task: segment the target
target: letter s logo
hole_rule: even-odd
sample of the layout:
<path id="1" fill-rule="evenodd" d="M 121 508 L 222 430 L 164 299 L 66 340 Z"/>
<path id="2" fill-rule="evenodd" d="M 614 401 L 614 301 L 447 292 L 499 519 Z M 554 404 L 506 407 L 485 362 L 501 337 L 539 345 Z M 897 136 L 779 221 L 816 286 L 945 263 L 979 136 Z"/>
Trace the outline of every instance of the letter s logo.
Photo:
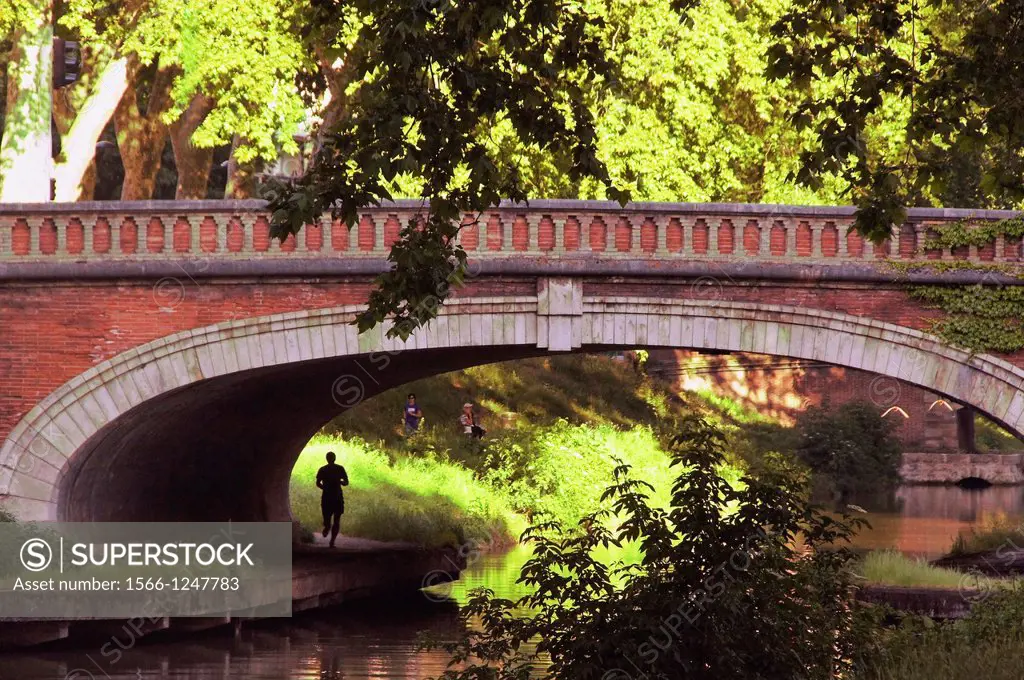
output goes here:
<path id="1" fill-rule="evenodd" d="M 48 543 L 44 540 L 39 538 L 33 538 L 26 541 L 23 545 L 20 552 L 21 562 L 26 569 L 32 572 L 39 572 L 48 568 L 53 558 L 52 550 Z"/>

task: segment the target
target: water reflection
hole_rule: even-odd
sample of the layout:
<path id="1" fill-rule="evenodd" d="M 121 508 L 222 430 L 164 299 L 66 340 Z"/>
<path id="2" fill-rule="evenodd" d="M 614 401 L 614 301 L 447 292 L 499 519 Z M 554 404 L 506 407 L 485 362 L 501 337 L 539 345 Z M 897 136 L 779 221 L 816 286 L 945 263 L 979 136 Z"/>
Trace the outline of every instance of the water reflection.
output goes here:
<path id="1" fill-rule="evenodd" d="M 923 485 L 901 487 L 895 495 L 901 504 L 901 515 L 907 518 L 933 517 L 951 519 L 968 523 L 975 523 L 981 521 L 986 517 L 1001 513 L 1011 516 L 1024 516 L 1024 491 L 1018 486 L 995 486 L 984 489 L 966 489 L 955 486 Z"/>
<path id="2" fill-rule="evenodd" d="M 983 489 L 966 489 L 955 486 L 929 485 L 906 485 L 885 497 L 861 498 L 854 501 L 869 511 L 867 517 L 872 529 L 862 531 L 854 541 L 856 547 L 867 549 L 895 548 L 907 553 L 930 558 L 938 557 L 947 553 L 958 534 L 998 517 L 1014 520 L 1024 517 L 1024 486 L 994 486 Z"/>
<path id="3" fill-rule="evenodd" d="M 307 614 L 288 619 L 261 622 L 244 629 L 239 637 L 223 633 L 173 642 L 149 640 L 121 653 L 118 658 L 100 653 L 104 639 L 85 647 L 0 655 L 0 680 L 356 680 L 372 678 L 421 678 L 438 675 L 446 668 L 447 658 L 441 651 L 417 652 L 416 638 L 423 630 L 449 640 L 458 632 L 458 602 L 465 602 L 472 587 L 488 586 L 501 597 L 514 598 L 525 593 L 525 587 L 515 581 L 529 553 L 521 548 L 506 555 L 486 555 L 474 562 L 461 581 L 440 592 L 452 599 L 439 602 L 437 593 Z M 947 551 L 958 533 L 995 515 L 1024 518 L 1024 487 L 992 487 L 981 491 L 939 486 L 906 486 L 885 497 L 854 501 L 867 509 L 872 528 L 856 536 L 855 545 L 863 549 L 896 548 L 912 554 L 935 557 Z"/>
<path id="4" fill-rule="evenodd" d="M 448 658 L 442 651 L 422 652 L 417 650 L 417 637 L 426 629 L 439 636 L 453 638 L 458 628 L 458 605 L 454 602 L 433 602 L 422 595 L 397 601 L 385 601 L 299 616 L 290 620 L 264 621 L 243 630 L 239 637 L 221 633 L 200 639 L 143 643 L 115 655 L 102 655 L 99 643 L 89 648 L 0 655 L 0 680 L 147 680 L 156 679 L 195 680 L 355 680 L 373 678 L 420 678 L 439 675 L 445 668 Z"/>

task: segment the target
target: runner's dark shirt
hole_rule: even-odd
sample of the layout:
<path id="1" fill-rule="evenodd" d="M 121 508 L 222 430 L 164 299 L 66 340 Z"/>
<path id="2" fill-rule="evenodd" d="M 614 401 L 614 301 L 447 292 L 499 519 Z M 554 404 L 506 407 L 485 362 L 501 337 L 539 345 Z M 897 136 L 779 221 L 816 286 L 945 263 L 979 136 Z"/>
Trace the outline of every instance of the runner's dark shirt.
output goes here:
<path id="1" fill-rule="evenodd" d="M 342 498 L 342 486 L 348 483 L 347 474 L 343 466 L 333 463 L 328 463 L 319 469 L 317 475 L 317 481 L 322 483 L 323 498 Z"/>

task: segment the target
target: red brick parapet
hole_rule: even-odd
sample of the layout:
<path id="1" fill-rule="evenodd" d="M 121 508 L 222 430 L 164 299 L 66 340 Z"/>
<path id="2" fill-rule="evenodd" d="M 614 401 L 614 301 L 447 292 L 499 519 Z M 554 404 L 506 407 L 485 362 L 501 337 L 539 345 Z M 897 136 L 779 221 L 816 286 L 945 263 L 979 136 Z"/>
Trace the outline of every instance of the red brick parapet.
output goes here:
<path id="1" fill-rule="evenodd" d="M 515 256 L 673 259 L 775 263 L 871 264 L 881 260 L 903 261 L 963 260 L 981 263 L 1021 263 L 1021 241 L 999 237 L 987 246 L 939 250 L 925 249 L 930 226 L 966 219 L 989 221 L 1016 216 L 1012 211 L 910 209 L 906 224 L 896 228 L 892 238 L 879 246 L 866 243 L 852 228 L 854 208 L 740 204 L 636 203 L 623 207 L 610 202 L 545 200 L 522 204 L 506 204 L 478 216 L 466 216 L 459 241 L 474 259 Z M 362 211 L 359 223 L 350 230 L 328 217 L 282 243 L 269 238 L 269 215 L 262 201 L 188 201 L 98 202 L 0 205 L 0 264 L 193 259 L 212 261 L 322 257 L 340 255 L 350 258 L 384 259 L 401 228 L 425 209 L 422 202 L 408 200 Z"/>

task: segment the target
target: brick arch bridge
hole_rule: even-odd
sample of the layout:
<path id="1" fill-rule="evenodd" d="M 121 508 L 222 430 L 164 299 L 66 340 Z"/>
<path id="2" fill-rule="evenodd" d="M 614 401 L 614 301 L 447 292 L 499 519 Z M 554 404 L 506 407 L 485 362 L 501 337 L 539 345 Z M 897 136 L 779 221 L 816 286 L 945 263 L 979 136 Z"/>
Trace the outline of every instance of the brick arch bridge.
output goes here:
<path id="1" fill-rule="evenodd" d="M 435 321 L 404 343 L 387 339 L 382 328 L 358 336 L 350 323 L 384 265 L 385 246 L 417 208 L 410 203 L 369 210 L 353 233 L 326 222 L 281 246 L 269 243 L 259 203 L 17 205 L 0 213 L 0 502 L 24 519 L 107 520 L 287 520 L 291 465 L 308 438 L 332 416 L 375 393 L 417 378 L 476 364 L 557 352 L 637 347 L 672 347 L 769 354 L 863 369 L 911 383 L 977 409 L 1017 433 L 1024 431 L 1024 356 L 969 355 L 926 333 L 935 312 L 918 307 L 904 292 L 905 282 L 884 260 L 953 259 L 1020 263 L 1020 244 L 1003 239 L 960 253 L 923 251 L 929 225 L 966 216 L 958 211 L 916 211 L 888 245 L 868 249 L 849 231 L 850 209 L 736 205 L 638 205 L 623 209 L 602 203 L 550 202 L 504 207 L 466 227 L 461 237 L 471 255 L 473 275 Z M 912 274 L 917 281 L 964 282 L 981 273 Z M 979 213 L 977 219 L 997 219 L 1004 214 Z"/>

